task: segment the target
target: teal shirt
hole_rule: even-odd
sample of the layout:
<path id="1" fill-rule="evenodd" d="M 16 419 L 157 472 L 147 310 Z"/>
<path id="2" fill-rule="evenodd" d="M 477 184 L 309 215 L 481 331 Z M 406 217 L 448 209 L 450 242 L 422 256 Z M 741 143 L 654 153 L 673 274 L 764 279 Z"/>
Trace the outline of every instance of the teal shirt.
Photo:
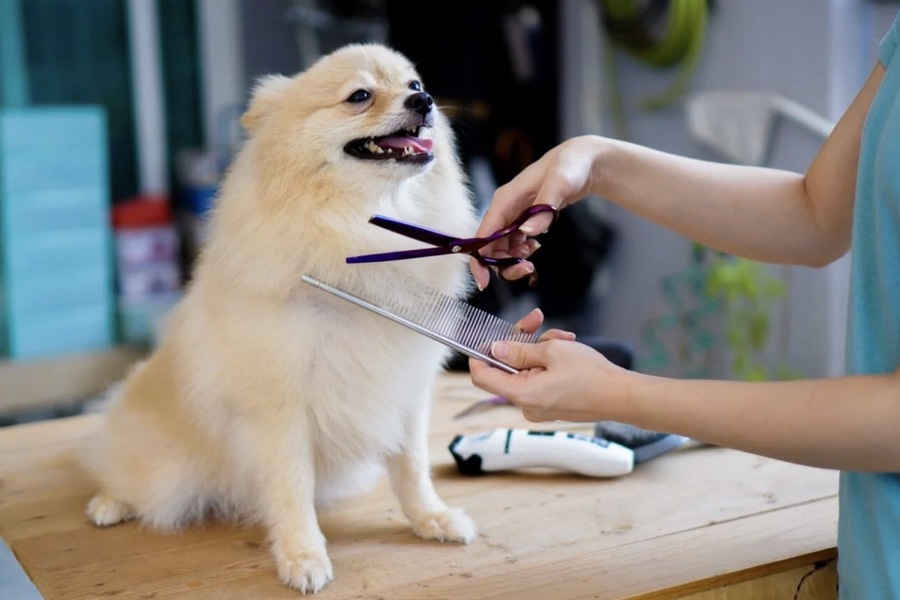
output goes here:
<path id="1" fill-rule="evenodd" d="M 853 223 L 847 352 L 847 372 L 853 374 L 892 373 L 900 364 L 900 51 L 900 18 L 899 14 L 879 47 L 879 57 L 887 71 L 869 111 L 862 136 Z M 900 474 L 845 472 L 840 476 L 840 511 L 838 541 L 839 590 L 841 600 L 900 599 Z"/>

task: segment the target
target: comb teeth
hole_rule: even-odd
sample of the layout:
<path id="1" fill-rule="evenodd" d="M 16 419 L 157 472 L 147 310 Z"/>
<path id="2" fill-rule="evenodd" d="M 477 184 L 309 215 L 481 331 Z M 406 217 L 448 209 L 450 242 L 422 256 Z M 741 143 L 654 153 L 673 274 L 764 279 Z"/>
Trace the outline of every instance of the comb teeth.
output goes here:
<path id="1" fill-rule="evenodd" d="M 399 302 L 393 297 L 381 305 L 304 275 L 300 278 L 305 282 L 399 323 L 468 355 L 485 360 L 510 372 L 517 372 L 511 367 L 490 357 L 490 347 L 493 342 L 500 340 L 528 343 L 538 343 L 538 336 L 524 331 L 513 324 L 462 301 L 433 290 L 418 290 L 414 295 L 414 301 Z"/>
<path id="2" fill-rule="evenodd" d="M 512 324 L 465 302 L 435 291 L 422 292 L 420 301 L 412 305 L 394 306 L 390 308 L 399 315 L 438 334 L 449 338 L 470 349 L 487 354 L 493 341 L 504 340 L 527 343 L 537 343 L 537 336 L 524 331 Z"/>

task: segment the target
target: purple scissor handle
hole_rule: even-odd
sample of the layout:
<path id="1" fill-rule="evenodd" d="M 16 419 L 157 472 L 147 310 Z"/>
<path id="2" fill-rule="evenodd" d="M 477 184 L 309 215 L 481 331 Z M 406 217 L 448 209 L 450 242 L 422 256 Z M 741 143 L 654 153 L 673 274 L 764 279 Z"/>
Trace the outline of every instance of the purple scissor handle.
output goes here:
<path id="1" fill-rule="evenodd" d="M 350 264 L 401 260 L 451 254 L 469 254 L 485 266 L 492 266 L 502 269 L 521 263 L 526 259 L 514 257 L 495 258 L 483 256 L 478 250 L 504 237 L 519 231 L 522 225 L 532 217 L 543 212 L 552 212 L 552 224 L 558 217 L 558 208 L 548 204 L 536 204 L 526 209 L 508 226 L 495 232 L 489 236 L 476 238 L 458 238 L 426 228 L 380 215 L 374 215 L 368 222 L 393 232 L 431 245 L 434 247 L 418 249 L 371 254 L 348 257 L 345 261 Z"/>

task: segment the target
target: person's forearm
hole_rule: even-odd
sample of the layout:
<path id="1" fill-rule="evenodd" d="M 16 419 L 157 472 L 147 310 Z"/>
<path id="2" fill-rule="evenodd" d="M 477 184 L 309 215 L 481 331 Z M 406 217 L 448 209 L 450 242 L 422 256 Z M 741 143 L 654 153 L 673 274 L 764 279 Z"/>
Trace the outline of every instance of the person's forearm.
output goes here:
<path id="1" fill-rule="evenodd" d="M 622 403 L 614 417 L 648 429 L 676 433 L 716 445 L 725 446 L 796 463 L 825 468 L 850 470 L 900 472 L 900 373 L 782 382 L 756 382 L 677 380 L 634 374 L 638 380 L 628 401 Z"/>
<path id="2" fill-rule="evenodd" d="M 716 163 L 676 156 L 620 141 L 597 138 L 592 183 L 593 192 L 691 239 L 725 252 L 761 261 L 822 266 L 842 256 L 849 248 L 860 141 L 868 110 L 884 76 L 885 68 L 878 62 L 866 82 L 819 151 L 805 175 L 767 168 Z"/>
<path id="3" fill-rule="evenodd" d="M 635 213 L 694 240 L 721 251 L 765 262 L 815 265 L 827 264 L 847 251 L 850 237 L 850 214 L 816 214 L 802 174 L 774 169 L 715 163 L 673 155 L 625 142 L 598 140 L 599 145 L 594 192 Z"/>

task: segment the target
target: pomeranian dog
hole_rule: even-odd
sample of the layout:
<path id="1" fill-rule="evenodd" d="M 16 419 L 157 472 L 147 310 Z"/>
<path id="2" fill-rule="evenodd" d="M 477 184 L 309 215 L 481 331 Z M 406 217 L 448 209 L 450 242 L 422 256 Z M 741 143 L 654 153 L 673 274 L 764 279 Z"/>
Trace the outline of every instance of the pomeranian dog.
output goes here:
<path id="1" fill-rule="evenodd" d="M 427 442 L 430 391 L 451 353 L 445 346 L 299 280 L 304 273 L 378 302 L 401 307 L 425 287 L 462 299 L 472 288 L 465 259 L 453 256 L 368 264 L 346 264 L 349 255 L 422 247 L 367 222 L 374 212 L 466 237 L 474 234 L 478 222 L 450 127 L 409 61 L 396 51 L 376 44 L 355 44 L 334 51 L 294 77 L 266 76 L 258 81 L 241 122 L 247 134 L 222 183 L 204 244 L 181 303 L 170 313 L 158 347 L 111 392 L 100 429 L 84 457 L 98 489 L 85 510 L 93 523 L 102 527 L 133 518 L 157 530 L 170 531 L 211 516 L 261 523 L 267 532 L 280 581 L 305 593 L 319 592 L 334 576 L 316 513 L 327 503 L 366 492 L 386 470 L 402 511 L 421 538 L 468 543 L 476 537 L 476 526 L 461 509 L 448 507 L 437 494 L 431 479 Z"/>

